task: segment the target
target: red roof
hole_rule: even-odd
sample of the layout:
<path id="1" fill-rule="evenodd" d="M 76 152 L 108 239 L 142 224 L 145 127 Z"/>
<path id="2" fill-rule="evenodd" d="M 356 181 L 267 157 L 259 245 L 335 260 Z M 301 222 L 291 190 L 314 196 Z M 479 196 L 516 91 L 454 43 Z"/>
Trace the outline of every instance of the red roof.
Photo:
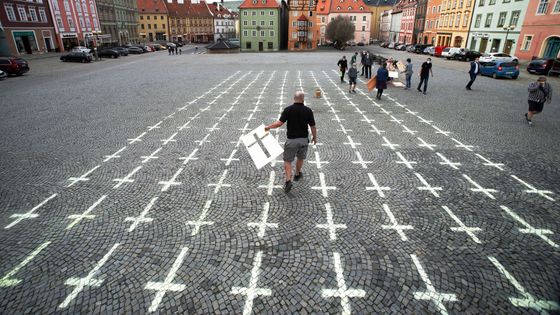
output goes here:
<path id="1" fill-rule="evenodd" d="M 194 18 L 212 18 L 213 16 L 212 12 L 211 11 L 206 2 L 202 1 L 199 2 L 201 3 L 190 3 L 188 10 L 188 13 L 189 17 Z"/>
<path id="2" fill-rule="evenodd" d="M 331 4 L 331 0 L 319 0 L 317 3 L 317 14 L 327 15 L 329 12 Z"/>
<path id="3" fill-rule="evenodd" d="M 244 0 L 244 1 L 239 7 L 239 9 L 264 8 L 280 8 L 280 5 L 275 1 L 277 0 Z"/>
<path id="4" fill-rule="evenodd" d="M 370 12 L 368 8 L 362 0 L 333 0 L 331 3 L 330 13 L 366 13 Z M 341 10 L 337 10 L 339 6 Z"/>
<path id="5" fill-rule="evenodd" d="M 188 7 L 189 3 L 184 4 L 178 3 L 175 1 L 172 2 L 174 3 L 170 3 L 166 1 L 165 4 L 166 5 L 168 14 L 172 17 L 174 17 L 174 16 L 183 18 L 187 17 L 188 13 Z"/>
<path id="6" fill-rule="evenodd" d="M 214 17 L 218 17 L 223 18 L 225 14 L 226 15 L 229 15 L 231 19 L 232 18 L 234 17 L 233 13 L 227 8 L 221 4 L 213 2 L 215 3 L 212 3 L 208 4 L 208 7 L 210 11 L 214 16 Z"/>
<path id="7" fill-rule="evenodd" d="M 140 14 L 147 13 L 167 13 L 167 8 L 165 3 L 164 0 L 137 0 L 138 11 Z"/>

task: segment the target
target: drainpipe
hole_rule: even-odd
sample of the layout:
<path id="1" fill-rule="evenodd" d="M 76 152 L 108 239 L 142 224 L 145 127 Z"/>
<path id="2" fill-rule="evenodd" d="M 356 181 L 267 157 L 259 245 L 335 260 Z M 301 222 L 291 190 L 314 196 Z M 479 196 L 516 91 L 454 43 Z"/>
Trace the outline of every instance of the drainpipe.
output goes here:
<path id="1" fill-rule="evenodd" d="M 468 44 L 470 36 L 470 32 L 472 24 L 475 19 L 476 1 L 473 0 L 473 7 L 472 12 L 470 18 L 471 20 L 468 27 L 467 33 L 467 37 L 465 43 L 465 49 L 468 49 Z"/>

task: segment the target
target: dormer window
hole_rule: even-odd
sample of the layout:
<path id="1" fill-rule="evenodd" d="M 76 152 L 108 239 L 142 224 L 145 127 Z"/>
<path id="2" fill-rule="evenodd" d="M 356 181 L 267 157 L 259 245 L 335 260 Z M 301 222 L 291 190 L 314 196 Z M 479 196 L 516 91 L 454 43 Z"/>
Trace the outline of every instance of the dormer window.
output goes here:
<path id="1" fill-rule="evenodd" d="M 350 5 L 348 8 L 348 11 L 351 11 L 352 9 L 352 7 Z"/>
<path id="2" fill-rule="evenodd" d="M 365 9 L 362 7 L 360 7 L 360 11 L 363 11 Z"/>
<path id="3" fill-rule="evenodd" d="M 253 0 L 252 2 L 253 4 L 257 4 L 257 0 Z"/>
<path id="4" fill-rule="evenodd" d="M 266 0 L 262 0 L 262 4 L 266 4 Z"/>
<path id="5" fill-rule="evenodd" d="M 339 5 L 337 8 L 337 11 L 340 11 L 341 9 L 341 7 Z"/>

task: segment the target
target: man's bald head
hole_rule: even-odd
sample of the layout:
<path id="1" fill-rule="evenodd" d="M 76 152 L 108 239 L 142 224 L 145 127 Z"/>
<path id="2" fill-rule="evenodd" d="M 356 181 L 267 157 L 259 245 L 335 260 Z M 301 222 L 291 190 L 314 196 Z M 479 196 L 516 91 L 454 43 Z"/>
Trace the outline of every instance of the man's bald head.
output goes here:
<path id="1" fill-rule="evenodd" d="M 304 101 L 304 92 L 302 91 L 296 91 L 294 95 L 294 102 L 297 103 L 303 103 Z"/>

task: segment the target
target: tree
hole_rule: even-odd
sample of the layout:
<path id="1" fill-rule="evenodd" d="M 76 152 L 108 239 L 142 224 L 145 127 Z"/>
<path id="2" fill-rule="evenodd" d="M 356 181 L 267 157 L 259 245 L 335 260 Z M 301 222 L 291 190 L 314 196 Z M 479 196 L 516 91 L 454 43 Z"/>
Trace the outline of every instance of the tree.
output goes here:
<path id="1" fill-rule="evenodd" d="M 328 23 L 325 34 L 326 38 L 334 43 L 336 48 L 343 48 L 347 42 L 354 39 L 355 27 L 351 21 L 346 17 L 339 15 L 332 21 Z"/>

